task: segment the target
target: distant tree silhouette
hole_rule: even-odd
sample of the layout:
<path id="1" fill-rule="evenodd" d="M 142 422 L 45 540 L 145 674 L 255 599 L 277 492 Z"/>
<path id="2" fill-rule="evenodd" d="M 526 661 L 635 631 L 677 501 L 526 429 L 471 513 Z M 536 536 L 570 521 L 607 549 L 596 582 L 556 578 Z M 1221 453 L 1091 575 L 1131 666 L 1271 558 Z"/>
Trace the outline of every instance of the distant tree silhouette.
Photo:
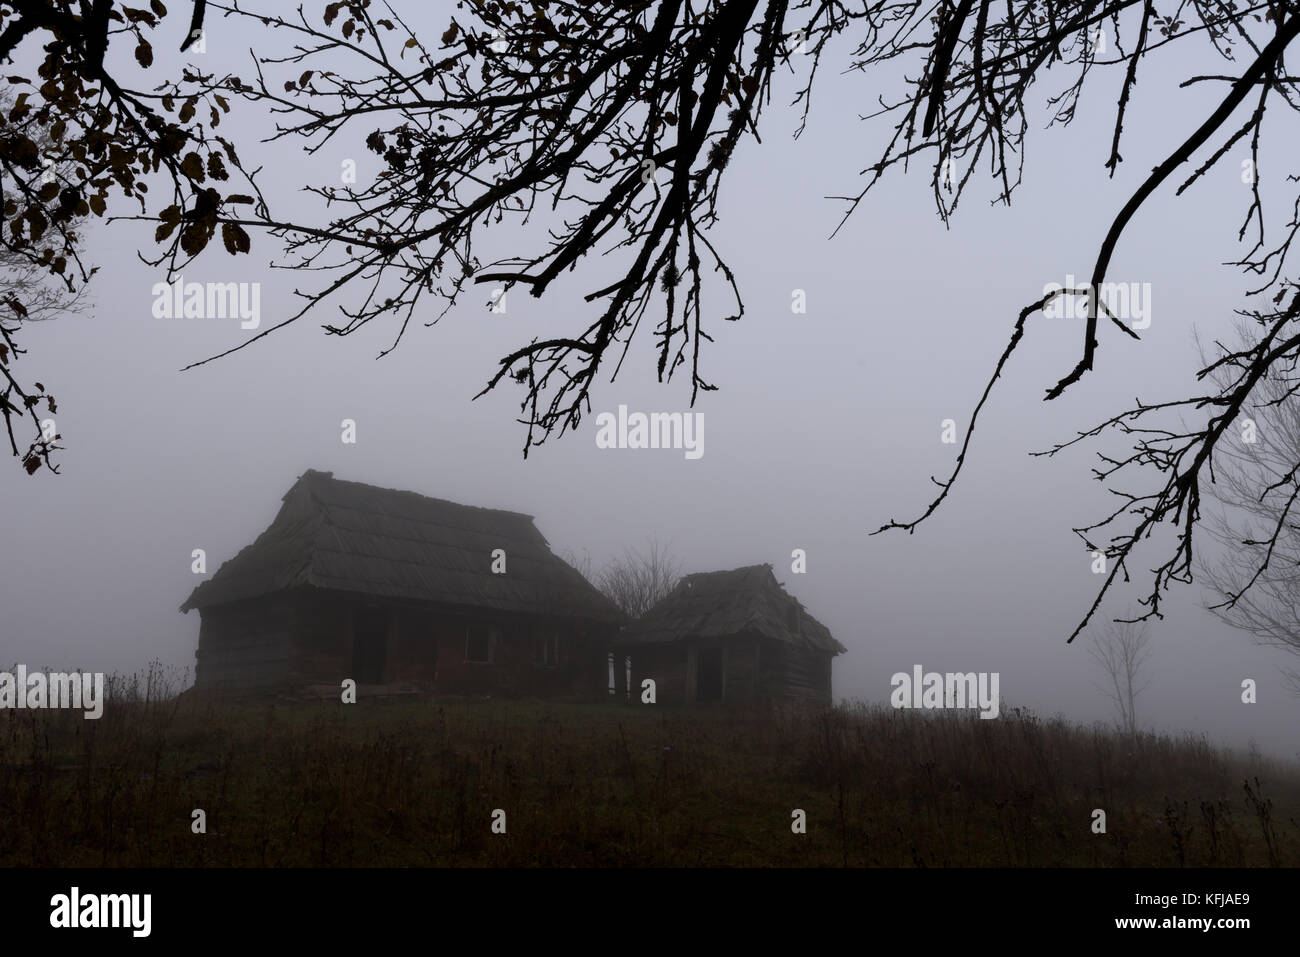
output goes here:
<path id="1" fill-rule="evenodd" d="M 644 552 L 634 549 L 627 549 L 622 556 L 605 567 L 596 579 L 596 586 L 630 618 L 638 618 L 670 593 L 681 577 L 680 565 L 657 540 L 652 540 Z"/>
<path id="2" fill-rule="evenodd" d="M 1131 622 L 1109 622 L 1103 631 L 1097 634 L 1089 650 L 1105 674 L 1106 681 L 1103 690 L 1114 706 L 1120 729 L 1130 736 L 1136 735 L 1138 728 L 1136 706 L 1139 695 L 1150 684 L 1143 673 L 1149 654 L 1149 634 L 1145 625 Z"/>
<path id="3" fill-rule="evenodd" d="M 1206 528 L 1223 547 L 1209 558 L 1202 554 L 1197 569 L 1218 598 L 1207 607 L 1225 623 L 1250 633 L 1259 644 L 1276 647 L 1300 657 L 1300 526 L 1296 512 L 1297 494 L 1296 463 L 1300 461 L 1300 375 L 1292 367 L 1273 367 L 1256 390 L 1237 431 L 1222 443 L 1217 456 L 1213 496 L 1222 507 L 1207 517 Z M 1290 686 L 1300 695 L 1300 670 L 1283 670 Z M 1237 331 L 1241 343 L 1253 340 L 1251 327 L 1242 322 Z M 1216 370 L 1215 382 L 1224 387 L 1228 374 Z"/>

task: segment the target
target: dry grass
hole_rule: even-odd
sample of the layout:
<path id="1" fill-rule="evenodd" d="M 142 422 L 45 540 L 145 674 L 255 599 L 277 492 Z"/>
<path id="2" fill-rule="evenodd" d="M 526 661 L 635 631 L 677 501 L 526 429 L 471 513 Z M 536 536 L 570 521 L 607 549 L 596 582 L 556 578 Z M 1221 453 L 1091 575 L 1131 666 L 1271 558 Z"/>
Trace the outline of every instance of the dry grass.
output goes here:
<path id="1" fill-rule="evenodd" d="M 78 712 L 0 711 L 0 800 L 8 825 L 0 830 L 0 864 L 52 866 L 683 865 L 768 866 L 1296 866 L 1300 861 L 1300 771 L 1293 765 L 1223 752 L 1201 739 L 1143 735 L 1133 739 L 1012 709 L 996 720 L 855 706 L 815 714 L 690 711 L 627 704 L 409 698 L 359 703 L 222 702 L 172 695 L 168 676 L 155 667 L 142 677 L 117 679 L 102 719 L 88 722 Z M 507 835 L 490 833 L 491 813 L 498 807 L 507 813 Z M 1107 834 L 1090 833 L 1093 808 L 1107 811 Z M 807 812 L 807 835 L 791 833 L 791 811 Z M 191 811 L 206 810 L 207 834 L 191 833 Z"/>

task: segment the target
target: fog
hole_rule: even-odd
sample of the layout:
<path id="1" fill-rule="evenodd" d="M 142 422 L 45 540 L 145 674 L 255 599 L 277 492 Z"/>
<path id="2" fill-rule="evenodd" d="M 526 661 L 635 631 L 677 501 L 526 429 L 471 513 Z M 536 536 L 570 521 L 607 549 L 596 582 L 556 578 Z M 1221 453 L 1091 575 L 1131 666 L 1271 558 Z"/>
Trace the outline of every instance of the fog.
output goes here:
<path id="1" fill-rule="evenodd" d="M 581 296 L 607 283 L 615 264 L 591 257 L 539 301 L 514 288 L 502 313 L 489 312 L 481 285 L 432 327 L 414 324 L 389 356 L 396 323 L 375 323 L 346 338 L 321 332 L 338 314 L 324 307 L 242 351 L 186 372 L 182 367 L 244 341 L 299 308 L 293 292 L 312 280 L 267 264 L 284 261 L 277 240 L 255 233 L 251 256 L 229 257 L 217 242 L 185 272 L 186 281 L 260 282 L 261 328 L 241 329 L 238 319 L 155 319 L 153 286 L 167 277 L 140 260 L 152 230 L 135 222 L 94 225 L 87 257 L 102 267 L 91 286 L 92 313 L 25 327 L 23 367 L 59 399 L 60 474 L 27 476 L 13 460 L 0 473 L 5 506 L 0 663 L 134 671 L 152 659 L 192 669 L 200 616 L 177 611 L 195 585 L 191 551 L 205 549 L 209 575 L 267 527 L 292 482 L 309 467 L 338 477 L 531 514 L 556 553 L 588 558 L 595 572 L 625 550 L 657 539 L 692 573 L 769 561 L 779 579 L 849 650 L 834 661 L 834 697 L 885 703 L 895 671 L 998 671 L 1003 704 L 1088 722 L 1112 719 L 1084 639 L 1065 643 L 1101 584 L 1073 528 L 1101 518 L 1111 501 L 1090 473 L 1097 446 L 1084 444 L 1054 459 L 1030 457 L 1130 405 L 1187 395 L 1198 358 L 1192 336 L 1227 336 L 1248 282 L 1224 262 L 1241 254 L 1235 235 L 1250 197 L 1232 160 L 1178 199 L 1168 183 L 1131 224 L 1110 269 L 1113 280 L 1151 284 L 1151 325 L 1137 342 L 1103 327 L 1095 369 L 1056 402 L 1041 396 L 1075 364 L 1084 335 L 1078 320 L 1036 317 L 983 414 L 966 467 L 947 502 L 913 534 L 870 531 L 921 513 L 957 452 L 939 439 L 944 418 L 963 428 L 1023 306 L 1069 275 L 1087 276 L 1106 227 L 1145 173 L 1202 120 L 1214 90 L 1176 89 L 1190 68 L 1168 56 L 1146 64 L 1126 126 L 1125 162 L 1112 180 L 1105 169 L 1119 75 L 1099 75 L 1071 127 L 1030 130 L 1025 178 L 1010 208 L 989 205 L 995 186 L 978 174 L 948 229 L 935 214 L 925 161 L 906 178 L 894 172 L 831 239 L 844 205 L 826 197 L 857 192 L 890 131 L 886 123 L 864 122 L 884 77 L 822 70 L 807 132 L 794 140 L 793 79 L 765 116 L 762 145 L 745 139 L 727 169 L 713 241 L 734 269 L 748 310 L 739 323 L 712 322 L 701 374 L 719 388 L 694 402 L 705 421 L 703 456 L 689 460 L 680 449 L 600 449 L 595 442 L 597 412 L 690 410 L 689 371 L 659 385 L 650 330 L 644 323 L 615 382 L 604 364 L 582 427 L 522 456 L 521 389 L 510 382 L 474 401 L 501 356 L 536 337 L 585 328 L 594 310 Z M 1300 749 L 1300 705 L 1278 671 L 1296 658 L 1258 645 L 1204 611 L 1207 595 L 1196 585 L 1176 587 L 1151 631 L 1150 686 L 1138 702 L 1141 725 L 1292 758 Z M 263 165 L 262 186 L 279 211 L 309 215 L 318 207 L 295 191 L 304 183 L 337 183 L 342 161 L 356 159 L 359 179 L 377 170 L 378 158 L 345 140 L 308 158 L 293 143 L 254 145 L 268 119 L 242 102 L 222 125 L 249 167 Z M 204 69 L 246 71 L 249 40 L 232 21 L 210 22 Z M 524 235 L 497 227 L 479 257 L 535 248 L 544 220 Z M 1126 612 L 1151 584 L 1138 574 L 1103 606 L 1110 615 Z M 1273 130 L 1264 157 L 1295 157 L 1294 131 Z M 1140 551 L 1134 570 L 1152 568 L 1166 557 L 1158 541 Z M 417 13 L 433 29 L 452 7 L 432 3 Z M 1241 703 L 1242 680 L 1258 682 L 1258 704 Z M 158 82 L 181 61 L 159 51 Z M 341 420 L 356 420 L 356 444 L 341 442 Z M 791 572 L 792 550 L 806 550 L 807 573 Z M 807 314 L 791 312 L 793 291 L 806 292 Z M 1264 169 L 1266 187 L 1290 170 Z M 284 45 L 273 33 L 256 47 Z M 442 306 L 426 300 L 427 322 Z"/>

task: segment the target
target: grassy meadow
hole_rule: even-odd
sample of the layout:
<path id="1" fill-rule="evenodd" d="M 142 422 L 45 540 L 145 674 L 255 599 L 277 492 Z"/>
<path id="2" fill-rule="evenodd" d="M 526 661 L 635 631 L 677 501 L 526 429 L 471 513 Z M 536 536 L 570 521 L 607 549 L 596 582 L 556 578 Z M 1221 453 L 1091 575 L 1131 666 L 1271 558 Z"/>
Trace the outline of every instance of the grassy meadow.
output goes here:
<path id="1" fill-rule="evenodd" d="M 1300 866 L 1300 767 L 1217 749 L 1202 739 L 1118 733 L 1007 709 L 994 721 L 967 714 L 894 711 L 884 706 L 848 705 L 819 713 L 733 712 L 620 703 L 407 697 L 340 702 L 269 700 L 231 702 L 178 694 L 157 666 L 144 675 L 114 679 L 102 719 L 67 711 L 0 710 L 0 864 L 7 866 L 902 866 Z M 1091 832 L 1095 808 L 1106 811 L 1106 834 Z M 794 810 L 806 812 L 806 834 L 792 833 Z M 206 813 L 206 834 L 192 832 L 193 810 Z M 505 811 L 505 834 L 492 833 L 495 809 Z"/>

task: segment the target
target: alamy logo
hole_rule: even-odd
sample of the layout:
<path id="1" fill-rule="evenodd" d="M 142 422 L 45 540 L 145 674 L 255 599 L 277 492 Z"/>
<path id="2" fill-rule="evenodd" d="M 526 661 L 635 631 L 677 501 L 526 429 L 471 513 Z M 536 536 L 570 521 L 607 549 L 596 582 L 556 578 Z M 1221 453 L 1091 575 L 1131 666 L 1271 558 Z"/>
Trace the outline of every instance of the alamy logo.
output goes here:
<path id="1" fill-rule="evenodd" d="M 924 672 L 920 664 L 914 666 L 912 674 L 896 673 L 891 678 L 891 704 L 894 708 L 957 709 L 980 708 L 980 718 L 989 719 L 999 716 L 999 673 L 950 673 Z"/>
<path id="2" fill-rule="evenodd" d="M 154 298 L 152 313 L 155 318 L 240 318 L 242 329 L 256 329 L 260 324 L 260 283 L 256 282 L 192 282 L 186 283 L 180 275 L 170 284 L 163 282 L 154 284 L 151 291 Z"/>
<path id="3" fill-rule="evenodd" d="M 15 672 L 0 672 L 0 709 L 33 709 L 56 708 L 82 709 L 86 719 L 99 719 L 103 712 L 104 673 L 28 672 L 26 666 L 18 665 Z"/>
<path id="4" fill-rule="evenodd" d="M 686 459 L 700 459 L 703 454 L 703 413 L 657 412 L 647 414 L 640 412 L 628 413 L 626 405 L 619 405 L 617 415 L 606 411 L 597 415 L 596 446 L 601 449 L 616 448 L 684 449 Z"/>
<path id="5" fill-rule="evenodd" d="M 1149 328 L 1151 321 L 1151 283 L 1105 282 L 1098 287 L 1100 316 L 1108 313 L 1120 321 L 1132 320 L 1129 325 L 1135 330 Z M 1067 273 L 1065 285 L 1050 282 L 1043 287 L 1043 294 L 1060 293 L 1042 307 L 1046 318 L 1070 318 L 1083 319 L 1087 317 L 1092 290 L 1090 283 L 1076 287 L 1076 276 Z M 1067 298 L 1073 301 L 1067 305 Z"/>
<path id="6" fill-rule="evenodd" d="M 56 894 L 51 899 L 50 925 L 54 928 L 130 928 L 135 938 L 149 937 L 151 929 L 151 894 L 81 894 L 78 887 L 73 886 L 68 894 Z"/>

